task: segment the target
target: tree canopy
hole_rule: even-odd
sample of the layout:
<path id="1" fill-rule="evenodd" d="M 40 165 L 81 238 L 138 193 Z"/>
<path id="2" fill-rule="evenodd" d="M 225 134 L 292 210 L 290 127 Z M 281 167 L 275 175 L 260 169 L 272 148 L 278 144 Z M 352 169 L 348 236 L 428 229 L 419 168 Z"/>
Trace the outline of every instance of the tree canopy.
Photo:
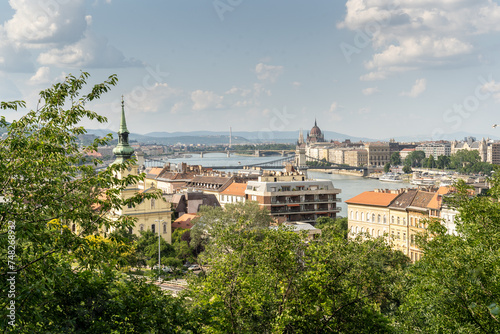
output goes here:
<path id="1" fill-rule="evenodd" d="M 122 178 L 115 177 L 118 172 L 127 169 L 131 162 L 113 165 L 98 174 L 94 168 L 100 161 L 96 159 L 88 160 L 83 151 L 94 150 L 112 137 L 97 139 L 88 147 L 79 147 L 78 136 L 86 132 L 79 124 L 84 120 L 107 121 L 103 117 L 88 109 L 87 104 L 98 99 L 118 82 L 114 74 L 99 84 L 87 87 L 88 73 L 83 72 L 77 77 L 70 75 L 63 81 L 41 92 L 37 107 L 9 124 L 1 117 L 1 125 L 7 128 L 7 135 L 0 140 L 0 184 L 2 197 L 0 201 L 0 287 L 5 293 L 0 297 L 2 328 L 21 333 L 50 332 L 114 332 L 150 331 L 156 328 L 171 328 L 178 318 L 173 308 L 170 320 L 159 314 L 156 303 L 165 301 L 165 312 L 168 313 L 168 305 L 176 305 L 177 301 L 153 291 L 156 287 L 125 280 L 120 282 L 119 273 L 114 269 L 122 266 L 122 255 L 128 251 L 130 245 L 117 239 L 104 236 L 100 231 L 131 227 L 133 220 L 126 216 L 112 217 L 108 214 L 126 205 L 133 205 L 158 194 L 139 195 L 123 200 L 119 195 L 124 188 L 139 181 L 145 175 L 129 175 Z M 24 102 L 1 102 L 0 108 L 17 110 L 26 106 Z M 131 316 L 141 312 L 151 312 L 151 318 Z M 147 300 L 152 294 L 160 299 Z"/>

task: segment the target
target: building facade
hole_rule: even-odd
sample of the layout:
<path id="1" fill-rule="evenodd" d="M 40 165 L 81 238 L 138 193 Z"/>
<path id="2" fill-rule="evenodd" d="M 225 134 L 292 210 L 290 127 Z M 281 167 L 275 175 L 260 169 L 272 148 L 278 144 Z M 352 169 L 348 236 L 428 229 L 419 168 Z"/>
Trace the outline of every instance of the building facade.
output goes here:
<path id="1" fill-rule="evenodd" d="M 282 176 L 276 175 L 258 177 L 258 181 L 249 181 L 245 192 L 246 200 L 257 201 L 261 207 L 269 210 L 272 217 L 281 222 L 302 222 L 315 223 L 316 219 L 320 217 L 328 217 L 335 218 L 340 209 L 336 203 L 341 201 L 337 196 L 342 190 L 335 188 L 332 181 L 306 180 L 305 176 L 300 174 Z"/>

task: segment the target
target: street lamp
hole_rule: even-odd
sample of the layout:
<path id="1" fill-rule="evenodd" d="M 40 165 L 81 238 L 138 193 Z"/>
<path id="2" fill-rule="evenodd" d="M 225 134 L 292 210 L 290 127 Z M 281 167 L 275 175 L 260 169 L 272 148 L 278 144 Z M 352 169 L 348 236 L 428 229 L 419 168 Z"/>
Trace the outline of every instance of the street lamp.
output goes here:
<path id="1" fill-rule="evenodd" d="M 158 280 L 160 283 L 161 267 L 161 261 L 160 250 L 161 252 L 160 243 L 160 237 L 161 239 L 160 232 L 160 223 L 164 222 L 164 220 L 156 220 L 154 221 L 158 223 L 158 267 L 159 273 Z"/>

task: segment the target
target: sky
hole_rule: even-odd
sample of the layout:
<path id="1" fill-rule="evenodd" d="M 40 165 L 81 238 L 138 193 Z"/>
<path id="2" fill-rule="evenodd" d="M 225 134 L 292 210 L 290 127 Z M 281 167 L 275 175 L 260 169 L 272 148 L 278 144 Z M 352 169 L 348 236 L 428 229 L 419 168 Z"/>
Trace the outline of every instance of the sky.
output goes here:
<path id="1" fill-rule="evenodd" d="M 91 73 L 90 84 L 101 82 L 116 73 L 120 82 L 99 100 L 91 103 L 88 107 L 109 118 L 107 124 L 83 123 L 88 127 L 115 131 L 119 128 L 120 102 L 123 94 L 129 131 L 137 133 L 188 131 L 259 131 L 271 140 L 275 131 L 310 129 L 316 120 L 321 129 L 359 137 L 380 138 L 421 135 L 437 140 L 446 133 L 465 132 L 499 135 L 492 125 L 500 122 L 500 3 L 494 0 L 272 0 L 148 0 L 144 1 L 114 0 L 12 0 L 0 2 L 0 101 L 25 100 L 29 109 L 36 109 L 39 92 L 62 80 L 69 74 L 78 75 L 82 70 Z M 26 111 L 2 112 L 8 120 L 18 119 Z"/>

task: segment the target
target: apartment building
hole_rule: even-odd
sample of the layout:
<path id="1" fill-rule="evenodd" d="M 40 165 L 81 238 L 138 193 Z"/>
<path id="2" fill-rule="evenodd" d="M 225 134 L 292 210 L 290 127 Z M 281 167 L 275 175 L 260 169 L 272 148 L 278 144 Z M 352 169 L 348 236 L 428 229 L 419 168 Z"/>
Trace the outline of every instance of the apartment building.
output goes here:
<path id="1" fill-rule="evenodd" d="M 320 217 L 328 217 L 335 218 L 340 209 L 336 204 L 341 201 L 337 196 L 342 190 L 335 188 L 332 181 L 307 180 L 304 175 L 292 173 L 288 175 L 276 175 L 262 176 L 256 181 L 249 181 L 245 192 L 246 200 L 257 201 L 261 207 L 269 210 L 272 217 L 281 222 L 304 222 L 315 223 L 316 219 Z"/>

